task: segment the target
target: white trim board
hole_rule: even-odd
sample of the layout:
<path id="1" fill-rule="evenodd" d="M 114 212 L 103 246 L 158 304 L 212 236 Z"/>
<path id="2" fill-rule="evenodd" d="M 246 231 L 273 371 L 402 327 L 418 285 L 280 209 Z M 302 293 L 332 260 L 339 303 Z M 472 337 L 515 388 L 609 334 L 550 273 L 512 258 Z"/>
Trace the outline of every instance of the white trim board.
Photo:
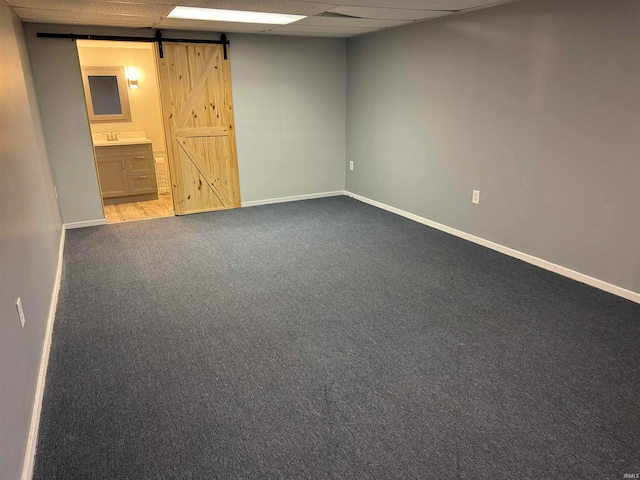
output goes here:
<path id="1" fill-rule="evenodd" d="M 99 219 L 86 221 L 67 223 L 63 224 L 66 230 L 101 225 L 107 225 L 107 221 L 104 217 L 103 219 Z"/>
<path id="2" fill-rule="evenodd" d="M 640 293 L 635 292 L 609 283 L 542 259 L 473 235 L 433 221 L 405 211 L 345 190 L 345 195 L 371 205 L 399 215 L 444 232 L 469 241 L 523 261 L 536 266 L 610 293 L 640 304 Z"/>
<path id="3" fill-rule="evenodd" d="M 21 480 L 32 480 L 42 404 L 47 370 L 52 337 L 53 326 L 58 302 L 58 297 L 60 288 L 63 262 L 63 256 L 66 233 L 65 225 L 62 226 L 59 251 L 57 267 L 54 283 L 43 346 L 42 350 L 35 396 L 28 439 L 25 454 L 22 473 Z"/>
<path id="4" fill-rule="evenodd" d="M 302 195 L 285 197 L 275 198 L 254 201 L 242 202 L 241 205 L 243 207 L 250 207 L 254 206 L 271 204 L 313 199 L 337 196 L 341 196 L 345 195 L 345 191 L 341 190 L 339 191 L 325 192 L 319 193 Z"/>

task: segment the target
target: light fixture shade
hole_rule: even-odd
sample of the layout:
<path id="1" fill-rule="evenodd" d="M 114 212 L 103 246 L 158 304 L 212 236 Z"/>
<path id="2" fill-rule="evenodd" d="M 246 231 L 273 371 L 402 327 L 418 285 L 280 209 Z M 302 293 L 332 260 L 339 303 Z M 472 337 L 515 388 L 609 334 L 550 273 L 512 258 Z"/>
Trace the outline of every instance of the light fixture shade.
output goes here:
<path id="1" fill-rule="evenodd" d="M 306 16 L 247 11 L 215 9 L 205 8 L 176 6 L 168 16 L 169 18 L 199 20 L 212 21 L 232 22 L 285 25 L 306 18 Z"/>
<path id="2" fill-rule="evenodd" d="M 126 68 L 127 76 L 127 80 L 128 86 L 132 89 L 137 89 L 139 88 L 138 81 L 138 75 L 136 67 L 132 66 Z"/>

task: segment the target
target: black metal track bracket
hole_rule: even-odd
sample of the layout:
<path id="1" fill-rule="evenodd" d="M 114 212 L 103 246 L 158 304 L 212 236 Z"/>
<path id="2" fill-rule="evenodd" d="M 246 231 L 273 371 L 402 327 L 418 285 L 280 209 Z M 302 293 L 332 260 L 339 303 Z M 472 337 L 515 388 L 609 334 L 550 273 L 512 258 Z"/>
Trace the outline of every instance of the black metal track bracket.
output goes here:
<path id="1" fill-rule="evenodd" d="M 159 58 L 164 58 L 163 46 L 162 39 L 162 33 L 160 30 L 156 30 L 155 36 L 158 46 Z"/>
<path id="2" fill-rule="evenodd" d="M 43 38 L 52 38 L 78 40 L 98 40 L 119 41 L 142 42 L 158 42 L 159 54 L 160 58 L 164 58 L 163 46 L 163 42 L 193 43 L 210 44 L 218 44 L 223 46 L 224 60 L 228 59 L 227 48 L 230 43 L 225 33 L 221 34 L 220 40 L 171 38 L 163 38 L 161 30 L 155 30 L 155 37 L 142 37 L 128 36 L 106 35 L 66 34 L 38 32 L 36 37 Z"/>

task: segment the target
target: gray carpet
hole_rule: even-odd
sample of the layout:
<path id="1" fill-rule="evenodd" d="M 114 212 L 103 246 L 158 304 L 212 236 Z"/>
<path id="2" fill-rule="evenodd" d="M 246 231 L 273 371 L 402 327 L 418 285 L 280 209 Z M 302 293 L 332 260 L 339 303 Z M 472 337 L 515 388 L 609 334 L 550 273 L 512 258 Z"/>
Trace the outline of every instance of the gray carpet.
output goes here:
<path id="1" fill-rule="evenodd" d="M 625 473 L 640 473 L 640 306 L 345 197 L 340 197 L 68 231 L 62 287 L 54 331 L 36 458 L 35 479 L 256 479 L 279 478 L 342 479 L 621 479 Z"/>

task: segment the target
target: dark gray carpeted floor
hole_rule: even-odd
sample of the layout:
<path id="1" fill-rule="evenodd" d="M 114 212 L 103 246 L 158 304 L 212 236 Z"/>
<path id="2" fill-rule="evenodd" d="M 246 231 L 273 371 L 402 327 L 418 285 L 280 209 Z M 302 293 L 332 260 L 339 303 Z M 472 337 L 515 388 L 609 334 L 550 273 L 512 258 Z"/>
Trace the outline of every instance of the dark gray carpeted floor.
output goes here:
<path id="1" fill-rule="evenodd" d="M 36 459 L 35 479 L 227 479 L 298 478 L 327 479 L 621 479 L 625 473 L 640 472 L 640 306 L 356 201 L 341 197 L 163 219 L 68 231 L 63 281 L 54 331 Z"/>

